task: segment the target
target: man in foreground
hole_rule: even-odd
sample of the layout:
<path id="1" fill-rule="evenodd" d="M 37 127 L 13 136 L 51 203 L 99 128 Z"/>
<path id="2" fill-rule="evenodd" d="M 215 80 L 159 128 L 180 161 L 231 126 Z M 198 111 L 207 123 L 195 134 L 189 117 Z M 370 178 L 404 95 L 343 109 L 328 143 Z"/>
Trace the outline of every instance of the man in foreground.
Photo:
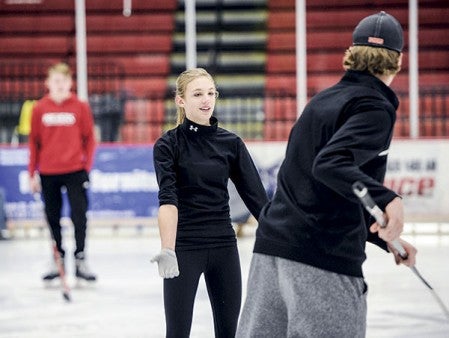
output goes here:
<path id="1" fill-rule="evenodd" d="M 284 161 L 279 171 L 276 194 L 261 212 L 247 288 L 247 295 L 236 337 L 364 337 L 366 333 L 366 304 L 367 286 L 363 277 L 362 264 L 366 258 L 365 242 L 373 242 L 385 250 L 392 250 L 397 262 L 410 266 L 415 264 L 416 248 L 399 238 L 403 228 L 403 207 L 401 198 L 382 184 L 385 175 L 388 150 L 392 138 L 398 103 L 396 95 L 389 87 L 401 65 L 403 42 L 402 28 L 395 18 L 383 11 L 363 19 L 353 31 L 353 45 L 345 53 L 343 64 L 346 71 L 340 82 L 316 95 L 306 107 L 291 131 Z M 364 183 L 376 203 L 384 210 L 388 223 L 383 229 L 368 216 L 352 190 L 352 185 L 356 180 Z M 398 239 L 409 255 L 405 261 L 388 244 Z"/>

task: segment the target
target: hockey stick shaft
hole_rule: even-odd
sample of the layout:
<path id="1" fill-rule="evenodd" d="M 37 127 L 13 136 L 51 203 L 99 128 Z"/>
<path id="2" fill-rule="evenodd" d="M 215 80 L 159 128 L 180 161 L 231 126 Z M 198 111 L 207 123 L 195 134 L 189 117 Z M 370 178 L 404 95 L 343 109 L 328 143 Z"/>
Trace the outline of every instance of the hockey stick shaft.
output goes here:
<path id="1" fill-rule="evenodd" d="M 61 282 L 63 299 L 64 298 L 67 302 L 71 301 L 70 293 L 70 289 L 67 282 L 63 265 L 60 255 L 59 250 L 58 252 L 57 246 L 55 242 L 53 242 L 53 252 L 56 266 L 57 266 Z"/>
<path id="2" fill-rule="evenodd" d="M 368 190 L 362 182 L 358 181 L 353 184 L 353 190 L 354 194 L 358 197 L 364 206 L 367 211 L 373 216 L 378 224 L 383 228 L 387 225 L 384 215 L 383 211 L 377 206 L 369 194 Z M 407 259 L 407 253 L 398 240 L 395 240 L 389 243 L 397 250 L 402 259 Z"/>
<path id="3" fill-rule="evenodd" d="M 378 224 L 382 227 L 386 227 L 386 222 L 383 211 L 379 208 L 371 197 L 366 186 L 360 181 L 356 181 L 352 186 L 354 194 L 358 197 L 364 206 L 367 211 L 373 216 Z M 426 281 L 414 265 L 410 267 L 412 271 L 423 283 L 430 291 L 432 295 L 439 305 L 448 320 L 449 320 L 449 311 L 441 299 L 430 284 Z M 398 252 L 403 259 L 407 259 L 408 256 L 406 251 L 398 240 L 390 242 L 390 243 Z"/>
<path id="4" fill-rule="evenodd" d="M 71 300 L 70 293 L 70 288 L 69 290 L 68 284 L 65 277 L 65 273 L 62 260 L 55 241 L 53 239 L 52 244 L 53 257 L 55 262 L 56 267 L 57 267 L 61 282 L 62 292 L 63 298 L 68 302 L 72 301 Z M 40 201 L 41 199 L 41 194 L 39 193 L 34 193 L 33 196 L 36 201 Z"/>

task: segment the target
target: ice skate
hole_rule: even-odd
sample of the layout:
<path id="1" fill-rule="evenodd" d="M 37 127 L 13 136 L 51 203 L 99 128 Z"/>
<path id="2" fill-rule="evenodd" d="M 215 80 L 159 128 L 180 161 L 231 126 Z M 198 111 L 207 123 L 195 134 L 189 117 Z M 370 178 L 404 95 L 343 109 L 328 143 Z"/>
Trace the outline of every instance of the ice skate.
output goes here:
<path id="1" fill-rule="evenodd" d="M 76 255 L 75 260 L 75 274 L 76 278 L 91 282 L 95 282 L 97 278 L 95 274 L 91 272 L 86 263 L 86 261 L 83 253 L 81 252 Z"/>
<path id="2" fill-rule="evenodd" d="M 60 277 L 60 275 L 57 264 L 56 263 L 53 259 L 49 264 L 49 267 L 47 272 L 42 276 L 42 280 L 48 282 Z M 61 260 L 62 268 L 65 270 L 64 260 L 61 256 Z"/>

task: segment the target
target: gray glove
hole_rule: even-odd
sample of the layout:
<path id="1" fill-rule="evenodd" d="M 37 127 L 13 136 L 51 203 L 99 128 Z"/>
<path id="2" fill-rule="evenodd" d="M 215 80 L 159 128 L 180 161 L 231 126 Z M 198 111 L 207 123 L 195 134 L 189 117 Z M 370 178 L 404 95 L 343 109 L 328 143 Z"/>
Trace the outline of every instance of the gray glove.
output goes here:
<path id="1" fill-rule="evenodd" d="M 156 262 L 158 263 L 159 275 L 163 278 L 173 278 L 179 276 L 179 271 L 177 259 L 175 251 L 171 250 L 172 249 L 162 248 L 160 253 L 155 256 L 151 259 L 151 263 Z"/>

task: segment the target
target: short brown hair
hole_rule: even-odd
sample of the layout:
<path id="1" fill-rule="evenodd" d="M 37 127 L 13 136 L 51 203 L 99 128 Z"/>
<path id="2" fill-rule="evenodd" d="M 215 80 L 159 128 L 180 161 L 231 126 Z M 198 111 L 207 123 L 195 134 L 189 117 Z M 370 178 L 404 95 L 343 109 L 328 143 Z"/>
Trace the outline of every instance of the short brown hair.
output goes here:
<path id="1" fill-rule="evenodd" d="M 394 75 L 400 71 L 400 54 L 399 52 L 383 48 L 379 48 L 367 46 L 351 46 L 346 51 L 343 60 L 343 66 L 345 70 L 367 71 L 374 75 Z"/>
<path id="2" fill-rule="evenodd" d="M 66 63 L 60 62 L 49 67 L 47 73 L 47 77 L 48 77 L 53 73 L 59 73 L 69 77 L 72 77 L 72 72 L 70 67 Z"/>

